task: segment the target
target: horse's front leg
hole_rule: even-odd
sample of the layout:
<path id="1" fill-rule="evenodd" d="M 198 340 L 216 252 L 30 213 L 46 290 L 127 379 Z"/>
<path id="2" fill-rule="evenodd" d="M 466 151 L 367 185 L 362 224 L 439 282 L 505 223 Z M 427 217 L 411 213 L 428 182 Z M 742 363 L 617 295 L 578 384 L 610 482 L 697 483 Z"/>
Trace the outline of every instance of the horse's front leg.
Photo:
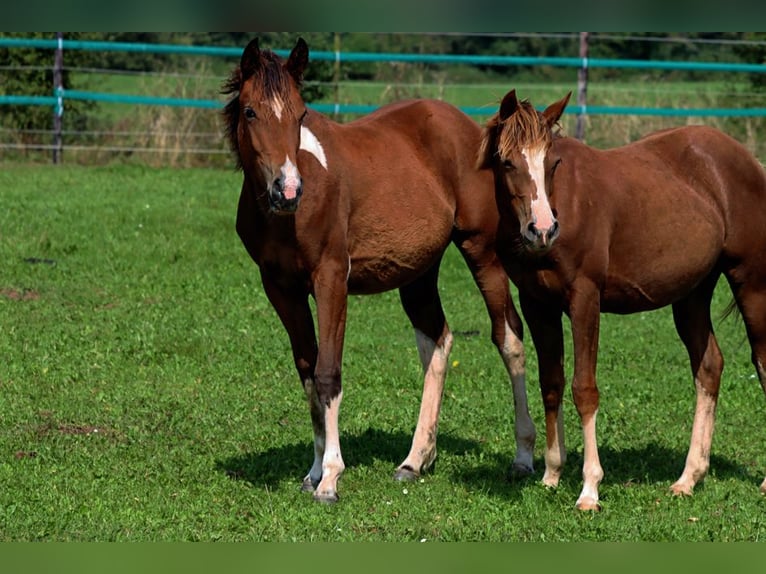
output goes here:
<path id="1" fill-rule="evenodd" d="M 314 379 L 318 351 L 313 319 L 308 301 L 308 293 L 301 291 L 290 291 L 275 283 L 267 273 L 262 273 L 261 278 L 265 292 L 287 332 L 291 345 L 295 365 L 308 400 L 314 434 L 314 460 L 309 472 L 303 479 L 302 490 L 314 492 L 322 477 L 322 463 L 325 447 L 325 428 L 324 415 L 316 398 Z"/>
<path id="2" fill-rule="evenodd" d="M 340 446 L 338 419 L 342 397 L 341 368 L 347 310 L 347 279 L 349 262 L 342 263 L 330 261 L 322 264 L 315 274 L 314 281 L 314 294 L 316 301 L 319 342 L 317 361 L 314 376 L 314 387 L 310 397 L 312 415 L 321 420 L 324 430 L 324 449 L 321 464 L 321 479 L 315 488 L 314 499 L 325 502 L 334 502 L 338 500 L 337 483 L 345 468 Z"/>
<path id="3" fill-rule="evenodd" d="M 570 316 L 572 327 L 574 358 L 574 374 L 572 386 L 573 399 L 581 420 L 583 435 L 583 487 L 575 506 L 581 510 L 600 510 L 598 488 L 604 474 L 599 459 L 596 434 L 596 421 L 599 404 L 599 394 L 596 382 L 596 369 L 600 322 L 600 294 L 597 287 L 589 281 L 583 281 L 572 290 L 575 295 L 570 304 Z"/>
<path id="4" fill-rule="evenodd" d="M 550 305 L 539 302 L 523 291 L 519 289 L 519 299 L 521 308 L 528 325 L 538 358 L 539 380 L 545 414 L 546 440 L 544 455 L 545 469 L 542 481 L 546 486 L 557 487 L 566 461 L 562 402 L 565 383 L 563 363 L 564 355 L 563 334 L 561 320 L 561 311 L 554 309 Z"/>

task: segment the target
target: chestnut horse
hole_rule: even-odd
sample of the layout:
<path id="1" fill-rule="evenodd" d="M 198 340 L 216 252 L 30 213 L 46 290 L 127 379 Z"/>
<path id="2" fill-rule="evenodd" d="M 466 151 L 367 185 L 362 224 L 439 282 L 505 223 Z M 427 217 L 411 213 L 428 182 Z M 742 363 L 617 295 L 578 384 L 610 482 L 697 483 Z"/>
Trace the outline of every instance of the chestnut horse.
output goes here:
<path id="1" fill-rule="evenodd" d="M 308 46 L 300 38 L 285 62 L 269 50 L 260 50 L 256 38 L 247 46 L 223 91 L 233 95 L 224 112 L 230 143 L 244 176 L 235 227 L 250 256 L 259 266 L 263 287 L 288 334 L 296 367 L 309 404 L 314 436 L 314 461 L 301 486 L 319 501 L 337 501 L 337 480 L 345 468 L 339 442 L 338 414 L 342 396 L 341 367 L 348 294 L 373 294 L 398 288 L 402 305 L 415 330 L 417 346 L 425 374 L 421 407 L 409 454 L 396 470 L 395 479 L 413 480 L 431 465 L 436 455 L 437 424 L 452 338 L 443 311 L 436 280 L 441 260 L 450 242 L 454 242 L 467 262 L 491 317 L 491 335 L 512 380 L 517 448 L 514 469 L 521 474 L 531 473 L 535 430 L 527 409 L 521 322 L 510 297 L 509 281 L 494 250 L 498 218 L 491 170 L 475 170 L 475 155 L 482 128 L 458 109 L 440 101 L 420 100 L 391 104 L 348 124 L 339 124 L 307 107 L 300 94 L 301 77 L 308 62 Z M 312 295 L 316 302 L 318 343 L 308 298 Z"/>
<path id="2" fill-rule="evenodd" d="M 536 348 L 545 413 L 546 435 L 544 484 L 557 486 L 566 456 L 561 409 L 564 386 L 562 312 L 570 317 L 574 351 L 573 398 L 582 423 L 584 444 L 583 485 L 576 507 L 599 510 L 598 486 L 603 476 L 596 442 L 596 417 L 600 399 L 595 376 L 601 312 L 628 314 L 672 305 L 675 327 L 689 355 L 696 392 L 696 406 L 689 450 L 681 477 L 670 487 L 674 494 L 691 494 L 696 483 L 707 473 L 723 359 L 713 331 L 709 307 L 719 276 L 725 275 L 745 324 L 753 361 L 762 386 L 766 390 L 766 178 L 762 166 L 745 147 L 727 135 L 709 127 L 684 127 L 656 132 L 624 147 L 601 151 L 559 134 L 555 127 L 569 99 L 569 95 L 540 112 L 510 91 L 484 129 L 477 165 L 494 169 L 497 203 L 501 220 L 497 238 L 499 256 L 519 291 L 520 304 Z M 766 479 L 759 488 L 766 493 Z"/>

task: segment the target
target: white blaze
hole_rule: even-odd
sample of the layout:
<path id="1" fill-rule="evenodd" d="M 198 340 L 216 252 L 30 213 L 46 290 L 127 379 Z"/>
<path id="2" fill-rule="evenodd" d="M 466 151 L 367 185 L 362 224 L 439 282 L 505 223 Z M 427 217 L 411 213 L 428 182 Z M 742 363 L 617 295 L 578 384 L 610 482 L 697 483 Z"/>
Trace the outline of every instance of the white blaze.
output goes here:
<path id="1" fill-rule="evenodd" d="M 554 218 L 548 199 L 545 187 L 545 179 L 544 162 L 546 149 L 542 146 L 530 149 L 526 148 L 522 150 L 522 154 L 526 161 L 528 166 L 530 176 L 536 189 L 531 202 L 531 208 L 532 220 L 540 231 L 544 233 L 553 226 Z"/>
<path id="2" fill-rule="evenodd" d="M 272 99 L 271 104 L 272 109 L 277 119 L 281 121 L 282 113 L 284 106 L 282 100 L 277 97 Z"/>
<path id="3" fill-rule="evenodd" d="M 281 167 L 281 172 L 284 179 L 284 195 L 286 199 L 294 199 L 297 195 L 297 190 L 300 183 L 300 176 L 296 165 L 286 156 L 285 162 Z"/>

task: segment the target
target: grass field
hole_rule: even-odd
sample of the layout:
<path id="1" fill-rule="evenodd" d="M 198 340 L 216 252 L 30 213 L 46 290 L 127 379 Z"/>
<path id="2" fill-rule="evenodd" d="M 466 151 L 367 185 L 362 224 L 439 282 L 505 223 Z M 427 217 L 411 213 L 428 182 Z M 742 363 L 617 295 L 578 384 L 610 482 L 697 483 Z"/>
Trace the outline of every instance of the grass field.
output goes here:
<path id="1" fill-rule="evenodd" d="M 674 333 L 669 310 L 624 317 L 604 316 L 598 374 L 602 400 L 599 416 L 600 453 L 606 475 L 601 490 L 603 512 L 596 514 L 576 512 L 582 459 L 580 426 L 567 390 L 565 409 L 569 460 L 559 489 L 547 490 L 541 485 L 543 425 L 534 354 L 527 340 L 530 408 L 539 432 L 535 477 L 510 483 L 505 476 L 514 454 L 511 396 L 501 362 L 488 338 L 488 322 L 480 296 L 456 250 L 448 250 L 440 282 L 446 311 L 456 337 L 440 423 L 439 452 L 435 470 L 413 485 L 394 482 L 391 474 L 409 448 L 422 386 L 414 337 L 394 293 L 351 299 L 344 365 L 344 401 L 341 411 L 341 439 L 347 470 L 340 484 L 341 501 L 333 507 L 317 504 L 298 488 L 312 458 L 311 425 L 285 335 L 260 286 L 257 273 L 233 230 L 240 175 L 226 170 L 0 165 L 0 541 L 757 541 L 766 538 L 766 500 L 757 490 L 766 469 L 763 447 L 764 397 L 753 372 L 741 321 L 717 319 L 730 298 L 724 288 L 716 293 L 714 315 L 726 363 L 709 476 L 691 498 L 672 498 L 667 490 L 683 468 L 692 420 L 694 393 L 685 353 Z"/>

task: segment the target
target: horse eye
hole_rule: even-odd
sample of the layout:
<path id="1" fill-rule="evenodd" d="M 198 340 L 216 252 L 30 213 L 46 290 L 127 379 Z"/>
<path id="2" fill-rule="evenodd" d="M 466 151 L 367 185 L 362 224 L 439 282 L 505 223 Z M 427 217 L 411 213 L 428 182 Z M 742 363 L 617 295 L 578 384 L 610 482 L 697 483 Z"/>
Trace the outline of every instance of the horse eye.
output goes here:
<path id="1" fill-rule="evenodd" d="M 254 110 L 250 107 L 246 107 L 244 110 L 244 115 L 246 119 L 251 120 L 255 119 L 256 118 L 256 114 Z"/>
<path id="2" fill-rule="evenodd" d="M 503 167 L 507 170 L 514 170 L 515 168 L 514 164 L 509 160 L 505 158 L 502 162 Z"/>
<path id="3" fill-rule="evenodd" d="M 304 121 L 308 113 L 308 109 L 305 109 L 299 119 L 299 123 L 302 124 Z"/>
<path id="4" fill-rule="evenodd" d="M 561 158 L 558 158 L 554 163 L 551 169 L 551 173 L 555 172 L 556 169 L 562 161 Z"/>

